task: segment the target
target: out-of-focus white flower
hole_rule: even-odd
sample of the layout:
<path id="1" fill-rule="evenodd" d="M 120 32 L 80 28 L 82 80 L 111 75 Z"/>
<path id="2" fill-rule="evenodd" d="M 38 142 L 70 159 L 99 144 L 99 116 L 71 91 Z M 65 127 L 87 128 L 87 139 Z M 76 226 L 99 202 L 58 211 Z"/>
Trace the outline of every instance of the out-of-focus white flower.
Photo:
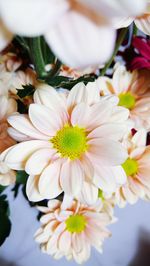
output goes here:
<path id="1" fill-rule="evenodd" d="M 144 127 L 149 130 L 150 126 L 150 78 L 149 71 L 145 70 L 129 72 L 127 71 L 125 66 L 122 65 L 117 63 L 115 67 L 114 68 L 114 73 L 112 79 L 107 77 L 101 77 L 96 81 L 100 91 L 101 96 L 102 95 L 116 95 L 118 96 L 120 100 L 119 102 L 119 106 L 123 106 L 129 109 L 130 115 L 131 120 L 134 122 L 134 127 L 137 129 Z"/>
<path id="2" fill-rule="evenodd" d="M 15 172 L 9 168 L 5 162 L 3 162 L 3 157 L 2 153 L 8 148 L 15 144 L 16 142 L 8 135 L 7 130 L 8 129 L 7 116 L 13 113 L 14 112 L 16 112 L 17 108 L 15 100 L 9 98 L 5 96 L 0 96 L 0 185 L 6 186 L 15 182 Z"/>
<path id="3" fill-rule="evenodd" d="M 131 204 L 135 204 L 139 198 L 144 199 L 150 199 L 150 146 L 146 146 L 146 141 L 147 135 L 145 130 L 141 129 L 133 136 L 130 134 L 127 139 L 124 140 L 124 145 L 128 151 L 128 158 L 124 164 L 122 166 L 127 176 L 127 182 L 115 192 L 115 203 L 117 203 L 120 207 L 124 207 L 125 206 L 127 202 Z"/>
<path id="4" fill-rule="evenodd" d="M 123 17 L 119 19 L 120 18 L 115 18 L 114 20 L 114 24 L 116 28 L 120 28 L 127 27 L 133 22 L 134 22 L 138 29 L 145 33 L 145 34 L 150 35 L 150 1 L 148 0 L 147 1 L 147 5 L 142 15 L 141 16 L 133 17 L 124 17 L 123 19 Z"/>
<path id="5" fill-rule="evenodd" d="M 114 46 L 115 38 L 115 32 L 112 27 L 110 21 L 113 15 L 140 15 L 145 7 L 145 0 L 132 0 L 132 6 L 129 0 L 120 0 L 119 2 L 115 0 L 106 0 L 108 1 L 101 0 L 97 1 L 89 0 L 87 2 L 80 0 L 10 0 L 0 0 L 0 14 L 3 22 L 8 29 L 5 33 L 4 27 L 1 27 L 1 34 L 0 47 L 4 48 L 5 44 L 12 38 L 11 32 L 21 35 L 30 36 L 44 35 L 49 45 L 56 54 L 64 63 L 73 67 L 83 67 L 91 65 L 97 65 L 105 63 L 111 55 Z"/>
<path id="6" fill-rule="evenodd" d="M 35 239 L 40 245 L 42 251 L 52 256 L 56 259 L 59 259 L 65 256 L 67 260 L 73 259 L 80 264 L 84 262 L 89 259 L 91 252 L 91 247 L 95 247 L 99 252 L 102 252 L 102 246 L 105 238 L 109 237 L 110 233 L 106 227 L 112 222 L 111 216 L 104 210 L 99 202 L 93 206 L 90 207 L 86 205 L 82 204 L 77 201 L 73 201 L 70 206 L 66 206 L 57 200 L 53 200 L 48 202 L 48 207 L 39 207 L 39 210 L 45 213 L 41 219 L 42 227 L 37 231 L 35 235 Z"/>
<path id="7" fill-rule="evenodd" d="M 15 138 L 24 141 L 16 145 L 9 150 L 4 159 L 12 169 L 18 170 L 25 169 L 30 175 L 27 184 L 27 194 L 30 200 L 34 201 L 38 201 L 45 198 L 50 199 L 56 197 L 64 191 L 67 195 L 76 196 L 80 193 L 84 181 L 93 180 L 101 189 L 114 191 L 116 183 L 124 181 L 118 166 L 125 161 L 127 155 L 122 146 L 120 141 L 126 132 L 126 122 L 129 113 L 126 108 L 117 106 L 118 102 L 118 98 L 113 96 L 109 97 L 100 97 L 98 90 L 93 88 L 93 83 L 89 83 L 86 87 L 83 83 L 78 83 L 64 98 L 51 87 L 47 85 L 36 90 L 34 97 L 35 103 L 29 106 L 29 116 L 19 114 L 15 114 L 9 117 L 8 121 L 14 127 L 9 129 L 9 134 Z M 118 175 L 117 179 L 110 177 L 113 171 L 113 166 L 116 166 Z"/>

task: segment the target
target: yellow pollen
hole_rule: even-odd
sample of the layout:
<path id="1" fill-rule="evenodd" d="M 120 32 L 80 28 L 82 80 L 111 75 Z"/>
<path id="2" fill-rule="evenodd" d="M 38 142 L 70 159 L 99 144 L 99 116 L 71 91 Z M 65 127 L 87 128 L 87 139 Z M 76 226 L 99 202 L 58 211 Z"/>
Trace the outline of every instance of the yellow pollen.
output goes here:
<path id="1" fill-rule="evenodd" d="M 66 222 L 66 229 L 71 233 L 81 233 L 85 229 L 87 222 L 84 216 L 82 215 L 77 215 L 79 214 L 70 216 L 69 217 L 66 221 L 65 224 Z"/>
<path id="2" fill-rule="evenodd" d="M 88 147 L 87 142 L 86 134 L 84 129 L 77 126 L 72 127 L 68 125 L 65 125 L 61 130 L 57 131 L 57 134 L 50 140 L 53 144 L 53 148 L 57 150 L 57 152 L 62 156 L 60 157 L 69 158 L 70 160 L 74 160 L 81 157 L 82 154 L 85 153 Z"/>
<path id="3" fill-rule="evenodd" d="M 131 110 L 134 108 L 136 101 L 134 96 L 129 92 L 125 93 L 121 93 L 119 96 L 119 98 L 120 100 L 118 105 L 121 106 L 125 107 Z"/>

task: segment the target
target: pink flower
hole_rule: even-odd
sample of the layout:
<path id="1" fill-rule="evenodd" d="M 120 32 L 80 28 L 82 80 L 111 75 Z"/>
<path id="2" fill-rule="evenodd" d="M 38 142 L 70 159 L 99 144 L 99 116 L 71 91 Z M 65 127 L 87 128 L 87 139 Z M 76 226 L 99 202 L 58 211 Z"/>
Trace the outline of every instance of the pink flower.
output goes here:
<path id="1" fill-rule="evenodd" d="M 48 202 L 48 207 L 39 207 L 39 211 L 40 210 L 45 213 L 41 219 L 42 227 L 36 232 L 35 236 L 35 240 L 40 244 L 41 250 L 49 255 L 53 256 L 55 259 L 59 259 L 64 256 L 69 260 L 73 259 L 80 264 L 86 261 L 90 256 L 91 251 L 91 247 L 95 247 L 99 252 L 102 252 L 102 246 L 103 242 L 106 237 L 110 236 L 110 232 L 105 227 L 112 222 L 110 216 L 101 207 L 98 201 L 95 206 L 89 207 L 86 205 L 81 204 L 77 201 L 73 201 L 69 206 L 64 206 L 64 204 L 57 200 L 53 200 Z"/>
<path id="2" fill-rule="evenodd" d="M 141 129 L 132 137 L 131 134 L 128 139 L 124 141 L 124 145 L 125 145 L 128 151 L 128 158 L 124 164 L 122 166 L 127 176 L 127 182 L 118 189 L 115 194 L 115 201 L 120 207 L 124 207 L 128 201 L 131 205 L 132 204 L 136 203 L 139 198 L 144 199 L 150 199 L 150 146 L 146 146 L 146 137 L 147 135 L 145 130 Z"/>
<path id="3" fill-rule="evenodd" d="M 113 78 L 104 77 L 100 77 L 96 82 L 99 89 L 101 95 L 114 95 L 118 96 L 120 100 L 119 102 L 119 106 L 123 106 L 129 109 L 130 115 L 130 119 L 134 122 L 133 126 L 136 130 L 143 127 L 149 130 L 150 128 L 150 90 L 149 92 L 150 84 L 150 78 L 149 71 L 145 70 L 137 71 L 130 72 L 126 70 L 125 66 L 117 63 L 114 68 Z"/>
<path id="4" fill-rule="evenodd" d="M 136 37 L 133 40 L 132 45 L 138 50 L 138 54 L 136 54 L 134 58 L 131 62 L 130 67 L 131 70 L 138 69 L 144 69 L 142 68 L 150 69 L 150 41 L 144 38 Z"/>
<path id="5" fill-rule="evenodd" d="M 96 83 L 90 83 L 86 86 L 82 83 L 78 84 L 69 92 L 68 96 L 63 97 L 51 87 L 47 85 L 43 86 L 36 91 L 34 97 L 35 103 L 29 106 L 29 116 L 17 114 L 10 116 L 7 121 L 14 127 L 9 129 L 9 134 L 14 138 L 24 142 L 15 145 L 5 154 L 5 160 L 12 169 L 19 170 L 25 170 L 30 176 L 27 182 L 27 194 L 30 200 L 34 201 L 38 201 L 45 198 L 49 199 L 54 198 L 63 192 L 71 196 L 78 196 L 85 182 L 92 184 L 95 175 L 99 176 L 103 180 L 110 175 L 109 169 L 114 166 L 118 166 L 125 161 L 127 155 L 120 141 L 127 130 L 126 121 L 128 118 L 128 110 L 122 107 L 118 107 L 118 98 L 113 96 L 109 97 L 100 97 L 98 89 L 94 87 Z M 109 188 L 106 181 L 105 189 L 112 189 L 116 180 L 112 178 L 109 184 Z M 117 179 L 122 183 L 122 176 Z M 102 181 L 99 185 L 103 182 L 103 188 L 105 183 Z M 98 193 L 98 187 L 95 192 Z"/>

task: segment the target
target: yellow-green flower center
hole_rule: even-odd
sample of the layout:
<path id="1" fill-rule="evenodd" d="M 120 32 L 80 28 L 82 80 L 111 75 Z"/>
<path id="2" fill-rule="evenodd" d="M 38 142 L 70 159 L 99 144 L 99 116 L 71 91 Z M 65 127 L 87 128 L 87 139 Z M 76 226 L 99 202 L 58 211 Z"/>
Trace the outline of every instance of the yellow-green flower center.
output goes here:
<path id="1" fill-rule="evenodd" d="M 135 175 L 138 171 L 138 162 L 136 160 L 128 158 L 122 165 L 123 168 L 127 176 L 131 176 Z"/>
<path id="2" fill-rule="evenodd" d="M 68 125 L 67 125 L 57 132 L 56 136 L 54 136 L 51 140 L 51 141 L 53 144 L 53 148 L 55 148 L 59 154 L 63 157 L 69 158 L 70 160 L 74 160 L 81 157 L 81 155 L 87 150 L 88 144 L 87 146 L 87 141 L 86 134 L 84 129 L 77 126 L 72 127 Z"/>
<path id="3" fill-rule="evenodd" d="M 85 227 L 87 223 L 87 222 L 84 216 L 82 215 L 77 215 L 79 214 L 70 216 L 69 217 L 66 221 L 65 224 L 66 222 L 66 229 L 71 233 L 82 233 L 80 232 L 84 231 Z"/>
<path id="4" fill-rule="evenodd" d="M 119 104 L 117 105 L 125 107 L 131 110 L 132 109 L 134 108 L 136 101 L 134 96 L 129 92 L 125 93 L 123 95 L 123 93 L 119 95 Z"/>
<path id="5" fill-rule="evenodd" d="M 103 202 L 104 198 L 103 191 L 100 189 L 98 191 L 98 198 L 100 198 Z"/>

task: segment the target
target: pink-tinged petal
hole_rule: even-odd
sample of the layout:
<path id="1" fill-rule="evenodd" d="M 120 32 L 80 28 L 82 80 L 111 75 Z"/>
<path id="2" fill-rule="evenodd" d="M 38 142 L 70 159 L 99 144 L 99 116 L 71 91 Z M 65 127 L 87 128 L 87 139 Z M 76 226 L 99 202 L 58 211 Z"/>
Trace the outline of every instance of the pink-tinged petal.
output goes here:
<path id="1" fill-rule="evenodd" d="M 145 194 L 144 187 L 136 178 L 132 178 L 132 177 L 130 178 L 129 176 L 128 181 L 129 179 L 129 183 L 131 190 L 132 191 L 134 191 L 132 192 L 138 196 L 138 197 L 143 198 Z"/>
<path id="2" fill-rule="evenodd" d="M 73 196 L 69 196 L 65 194 L 64 195 L 63 200 L 61 206 L 62 211 L 63 209 L 66 210 L 66 209 L 71 207 L 73 202 L 73 198 L 74 200 Z"/>
<path id="3" fill-rule="evenodd" d="M 130 204 L 135 204 L 136 203 L 138 199 L 137 195 L 136 195 L 130 190 L 128 186 L 124 186 L 123 185 L 122 190 L 124 196 Z"/>
<path id="4" fill-rule="evenodd" d="M 37 202 L 43 200 L 44 198 L 40 193 L 38 189 L 39 177 L 40 176 L 29 176 L 27 181 L 26 188 L 26 192 L 27 196 L 30 201 Z"/>
<path id="5" fill-rule="evenodd" d="M 126 180 L 127 182 L 127 177 L 125 172 L 123 168 L 120 166 L 114 166 L 116 167 L 112 167 L 111 170 L 113 174 L 115 182 L 117 182 L 115 183 L 121 185 L 125 184 Z"/>
<path id="6" fill-rule="evenodd" d="M 10 127 L 7 131 L 10 136 L 15 140 L 19 142 L 31 140 L 31 138 L 30 137 L 26 135 L 21 133 L 15 129 Z"/>
<path id="7" fill-rule="evenodd" d="M 82 166 L 83 172 L 84 170 L 85 180 L 87 181 L 91 181 L 93 179 L 94 173 L 94 168 L 92 163 L 86 155 L 85 154 L 80 158 L 80 162 Z"/>
<path id="8" fill-rule="evenodd" d="M 145 147 L 146 146 L 147 136 L 147 132 L 144 128 L 142 129 L 141 129 L 133 136 L 132 141 L 137 147 Z"/>
<path id="9" fill-rule="evenodd" d="M 130 158 L 136 159 L 136 160 L 140 159 L 140 158 L 145 151 L 146 147 L 147 146 L 143 147 L 139 147 L 134 149 L 130 154 Z"/>
<path id="10" fill-rule="evenodd" d="M 86 87 L 83 82 L 76 84 L 71 90 L 69 93 L 69 94 L 67 98 L 67 106 L 69 110 L 72 110 L 73 107 L 80 103 L 85 102 L 86 102 L 87 98 L 87 94 Z"/>
<path id="11" fill-rule="evenodd" d="M 87 103 L 88 105 L 92 105 L 99 102 L 100 101 L 100 97 L 99 90 L 97 82 L 88 82 L 87 86 L 86 84 L 87 96 Z"/>
<path id="12" fill-rule="evenodd" d="M 59 182 L 60 175 L 61 163 L 62 165 L 61 159 L 59 160 L 57 160 L 52 163 L 47 167 L 45 169 L 41 175 L 39 182 L 39 190 L 42 196 L 46 199 L 52 199 L 56 197 L 62 193 L 62 189 Z"/>
<path id="13" fill-rule="evenodd" d="M 115 107 L 114 106 L 113 110 L 110 120 L 110 122 L 117 122 L 115 123 L 120 122 L 118 123 L 122 122 L 121 123 L 125 121 L 129 118 L 129 110 L 123 107 L 119 106 Z"/>
<path id="14" fill-rule="evenodd" d="M 115 191 L 116 189 L 116 181 L 114 177 L 110 167 L 106 167 L 99 165 L 95 165 L 95 173 L 94 180 L 93 180 L 95 185 L 103 191 L 109 193 L 111 193 Z"/>
<path id="15" fill-rule="evenodd" d="M 63 164 L 61 170 L 60 176 L 60 180 L 61 186 L 65 193 L 69 195 L 76 196 L 78 195 L 81 190 L 83 182 L 84 174 L 83 170 L 80 164 L 80 161 L 71 161 L 69 160 L 64 163 Z"/>
<path id="16" fill-rule="evenodd" d="M 61 23 L 57 23 L 54 27 L 49 29 L 46 34 L 45 37 L 48 43 L 54 52 L 61 61 L 67 65 L 76 68 L 83 68 L 92 65 L 97 65 L 105 63 L 110 57 L 113 51 L 116 35 L 115 31 L 112 27 L 106 26 L 100 26 L 100 27 L 84 16 L 83 16 L 76 12 L 71 11 L 65 14 L 61 20 Z M 66 32 L 68 33 L 66 36 Z"/>
<path id="17" fill-rule="evenodd" d="M 0 51 L 2 51 L 5 47 L 6 49 L 6 46 L 10 43 L 13 38 L 13 34 L 9 31 L 2 21 L 1 19 L 0 21 Z"/>
<path id="18" fill-rule="evenodd" d="M 127 130 L 127 128 L 125 124 L 115 123 L 108 123 L 110 124 L 106 124 L 102 125 L 91 132 L 90 133 L 88 136 L 89 139 L 101 138 L 105 138 L 106 135 L 107 137 L 107 138 L 117 141 L 117 140 L 121 140 L 122 138 L 125 134 Z"/>
<path id="19" fill-rule="evenodd" d="M 67 231 L 64 231 L 60 236 L 58 243 L 58 248 L 59 246 L 60 251 L 67 253 L 70 251 L 71 247 L 71 233 Z"/>
<path id="20" fill-rule="evenodd" d="M 11 126 L 18 131 L 23 134 L 27 136 L 28 136 L 33 139 L 48 140 L 49 138 L 49 137 L 43 134 L 34 127 L 31 123 L 27 116 L 25 115 L 17 114 L 17 113 L 8 117 L 8 121 Z"/>
<path id="21" fill-rule="evenodd" d="M 140 166 L 138 170 L 138 173 L 137 178 L 141 183 L 149 188 L 150 188 L 150 174 L 149 167 L 145 166 L 147 167 L 143 166 Z"/>
<path id="22" fill-rule="evenodd" d="M 84 202 L 86 204 L 91 205 L 95 204 L 98 198 L 98 188 L 96 186 L 89 182 L 83 182 L 83 184 L 80 197 L 78 198 L 82 201 L 80 202 Z"/>
<path id="23" fill-rule="evenodd" d="M 49 210 L 53 211 L 54 210 L 60 206 L 60 201 L 55 199 L 51 200 L 48 201 L 48 206 Z"/>
<path id="24" fill-rule="evenodd" d="M 128 156 L 127 153 L 121 144 L 112 140 L 107 139 L 107 140 L 100 138 L 102 139 L 95 139 L 88 141 L 89 148 L 88 149 L 87 155 L 91 161 L 106 166 L 116 166 L 121 164 L 126 160 Z"/>
<path id="25" fill-rule="evenodd" d="M 8 100 L 6 96 L 0 96 L 0 120 L 2 120 L 6 114 L 7 112 L 8 104 Z"/>
<path id="26" fill-rule="evenodd" d="M 38 86 L 34 94 L 34 101 L 35 103 L 43 105 L 51 109 L 55 112 L 59 112 L 59 116 L 61 116 L 65 123 L 66 122 L 67 122 L 68 117 L 67 110 L 65 103 L 65 102 L 56 90 L 52 87 L 46 84 L 42 84 Z"/>
<path id="27" fill-rule="evenodd" d="M 44 106 L 36 104 L 31 104 L 29 108 L 29 116 L 34 126 L 41 132 L 49 136 L 54 136 L 59 129 L 63 126 L 63 121 L 61 121 L 61 119 L 57 114 L 57 113 Z"/>
<path id="28" fill-rule="evenodd" d="M 81 103 L 77 105 L 73 110 L 71 116 L 71 122 L 73 126 L 79 125 L 77 126 L 82 127 L 87 128 L 89 123 L 90 110 L 89 106 L 84 103 Z"/>
<path id="29" fill-rule="evenodd" d="M 7 0 L 5 1 L 0 1 L 0 6 L 1 14 L 2 18 L 10 31 L 11 31 L 17 34 L 25 36 L 31 36 L 29 37 L 40 35 L 44 33 L 47 27 L 48 29 L 52 24 L 56 22 L 59 16 L 64 14 L 68 9 L 68 4 L 66 1 L 62 0 L 58 0 L 52 1 L 47 0 L 41 1 L 43 0 L 38 0 L 38 2 L 35 2 L 35 0 L 26 1 L 10 0 L 12 1 Z M 41 14 L 45 14 L 44 15 L 41 20 L 40 18 Z"/>
<path id="30" fill-rule="evenodd" d="M 38 150 L 43 148 L 47 148 L 49 144 L 47 141 L 43 141 L 33 140 L 32 141 L 28 141 L 21 143 L 15 145 L 11 147 L 11 148 L 7 153 L 5 157 L 5 160 L 7 164 L 11 169 L 18 170 L 24 170 L 26 162 L 33 153 Z"/>
<path id="31" fill-rule="evenodd" d="M 41 173 L 45 167 L 49 164 L 51 159 L 55 152 L 53 149 L 48 148 L 46 149 L 41 149 L 32 154 L 27 162 L 25 167 L 25 171 L 31 175 L 37 175 Z"/>

